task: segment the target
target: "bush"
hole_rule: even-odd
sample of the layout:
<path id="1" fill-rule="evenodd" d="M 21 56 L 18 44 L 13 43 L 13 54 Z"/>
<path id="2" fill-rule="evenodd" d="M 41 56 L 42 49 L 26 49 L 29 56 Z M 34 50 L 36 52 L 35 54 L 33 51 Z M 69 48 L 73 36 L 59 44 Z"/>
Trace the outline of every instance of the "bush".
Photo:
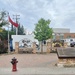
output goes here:
<path id="1" fill-rule="evenodd" d="M 0 44 L 0 54 L 4 53 L 8 53 L 7 52 L 8 47 L 3 44 L 5 43 L 1 41 Z"/>

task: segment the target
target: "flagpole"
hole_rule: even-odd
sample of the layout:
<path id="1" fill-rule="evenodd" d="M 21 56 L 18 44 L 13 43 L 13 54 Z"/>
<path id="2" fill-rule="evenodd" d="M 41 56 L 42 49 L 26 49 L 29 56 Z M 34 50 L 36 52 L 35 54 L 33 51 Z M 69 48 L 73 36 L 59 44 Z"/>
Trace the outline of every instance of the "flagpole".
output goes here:
<path id="1" fill-rule="evenodd" d="M 9 38 L 9 24 L 8 26 L 8 53 L 10 53 L 10 49 Z"/>
<path id="2" fill-rule="evenodd" d="M 9 37 L 9 20 L 8 22 L 8 55 L 10 52 L 10 48 Z M 8 18 L 9 16 L 9 11 L 7 14 Z"/>

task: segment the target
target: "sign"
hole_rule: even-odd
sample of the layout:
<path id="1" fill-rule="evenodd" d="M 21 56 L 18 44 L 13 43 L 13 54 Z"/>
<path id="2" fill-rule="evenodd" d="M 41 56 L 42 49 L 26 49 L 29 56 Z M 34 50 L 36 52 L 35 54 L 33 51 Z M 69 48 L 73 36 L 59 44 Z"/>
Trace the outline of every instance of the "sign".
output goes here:
<path id="1" fill-rule="evenodd" d="M 57 48 L 57 52 L 58 58 L 75 58 L 75 48 Z"/>

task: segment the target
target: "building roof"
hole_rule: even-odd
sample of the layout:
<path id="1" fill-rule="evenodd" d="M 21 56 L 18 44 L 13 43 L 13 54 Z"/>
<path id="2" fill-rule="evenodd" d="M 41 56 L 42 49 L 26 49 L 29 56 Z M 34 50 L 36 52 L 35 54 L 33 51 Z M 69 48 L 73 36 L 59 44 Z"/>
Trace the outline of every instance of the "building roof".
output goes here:
<path id="1" fill-rule="evenodd" d="M 66 28 L 52 28 L 54 33 L 70 33 L 70 29 Z"/>

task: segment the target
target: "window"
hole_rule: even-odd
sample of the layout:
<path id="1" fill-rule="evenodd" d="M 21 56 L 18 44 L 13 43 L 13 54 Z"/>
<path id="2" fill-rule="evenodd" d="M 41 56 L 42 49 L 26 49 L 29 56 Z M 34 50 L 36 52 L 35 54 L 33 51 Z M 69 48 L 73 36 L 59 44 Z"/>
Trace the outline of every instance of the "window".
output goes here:
<path id="1" fill-rule="evenodd" d="M 71 38 L 70 34 L 68 37 L 67 35 L 67 38 Z"/>
<path id="2" fill-rule="evenodd" d="M 64 35 L 63 37 L 61 34 L 60 39 L 64 39 Z"/>

